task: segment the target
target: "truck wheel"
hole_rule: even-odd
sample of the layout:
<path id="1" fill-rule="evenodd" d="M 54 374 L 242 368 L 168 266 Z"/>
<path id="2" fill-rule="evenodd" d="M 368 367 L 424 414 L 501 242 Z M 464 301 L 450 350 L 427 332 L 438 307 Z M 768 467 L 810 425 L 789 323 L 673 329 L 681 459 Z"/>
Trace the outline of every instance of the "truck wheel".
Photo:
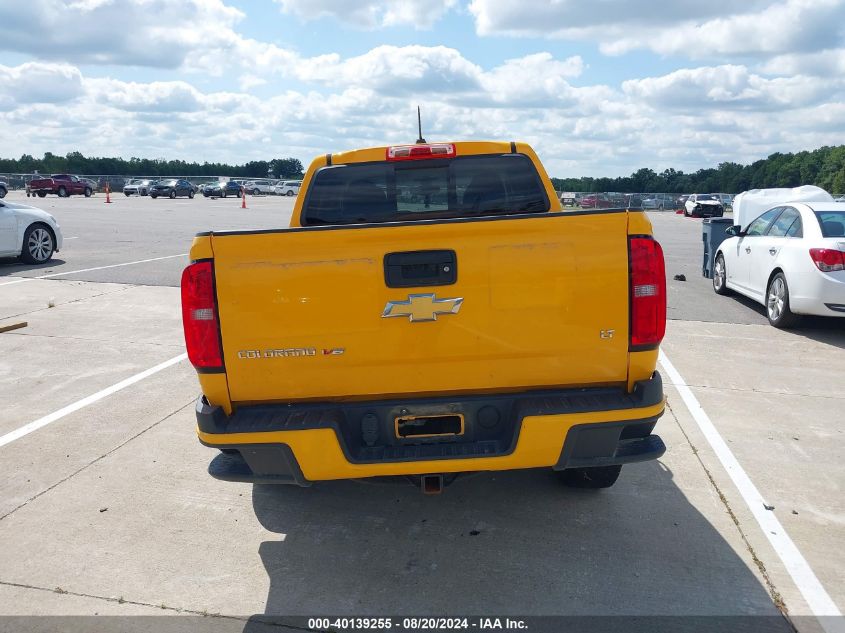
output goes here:
<path id="1" fill-rule="evenodd" d="M 621 465 L 615 465 L 611 466 L 579 468 L 568 469 L 557 472 L 563 484 L 569 487 L 587 489 L 598 489 L 607 488 L 613 485 L 618 478 L 622 467 Z"/>
<path id="2" fill-rule="evenodd" d="M 52 256 L 55 250 L 55 240 L 51 231 L 44 224 L 35 224 L 27 228 L 24 237 L 21 254 L 21 258 L 25 263 L 32 264 L 42 264 L 48 261 Z"/>
<path id="3" fill-rule="evenodd" d="M 63 198 L 68 196 L 67 192 L 66 187 L 63 186 L 59 187 L 57 192 L 58 196 Z"/>
<path id="4" fill-rule="evenodd" d="M 92 192 L 91 188 L 85 188 L 84 192 L 84 196 L 87 197 L 91 197 L 92 193 Z"/>
<path id="5" fill-rule="evenodd" d="M 777 328 L 788 328 L 797 324 L 801 317 L 793 313 L 790 308 L 788 286 L 784 274 L 780 272 L 773 277 L 769 283 L 766 295 L 766 306 L 767 314 L 770 324 Z"/>
<path id="6" fill-rule="evenodd" d="M 37 196 L 41 198 L 43 198 L 47 196 L 46 192 L 37 192 Z"/>
<path id="7" fill-rule="evenodd" d="M 726 269 L 724 257 L 722 253 L 718 253 L 715 260 L 713 274 L 713 288 L 715 293 L 724 296 L 729 295 L 731 291 L 726 287 Z"/>

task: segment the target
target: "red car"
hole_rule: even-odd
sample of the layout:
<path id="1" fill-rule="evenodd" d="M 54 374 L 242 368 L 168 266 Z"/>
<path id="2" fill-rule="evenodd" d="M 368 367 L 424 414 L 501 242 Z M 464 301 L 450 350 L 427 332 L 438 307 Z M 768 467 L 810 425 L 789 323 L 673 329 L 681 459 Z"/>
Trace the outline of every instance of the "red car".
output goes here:
<path id="1" fill-rule="evenodd" d="M 67 197 L 71 195 L 83 195 L 89 198 L 93 193 L 93 188 L 91 183 L 72 175 L 64 174 L 59 174 L 44 178 L 36 178 L 30 181 L 29 186 L 30 195 L 36 195 L 43 198 L 48 194 L 55 194 L 61 197 Z"/>
<path id="2" fill-rule="evenodd" d="M 620 205 L 614 205 L 614 201 L 606 194 L 602 193 L 592 193 L 581 198 L 581 208 L 610 208 L 614 206 L 622 206 Z"/>

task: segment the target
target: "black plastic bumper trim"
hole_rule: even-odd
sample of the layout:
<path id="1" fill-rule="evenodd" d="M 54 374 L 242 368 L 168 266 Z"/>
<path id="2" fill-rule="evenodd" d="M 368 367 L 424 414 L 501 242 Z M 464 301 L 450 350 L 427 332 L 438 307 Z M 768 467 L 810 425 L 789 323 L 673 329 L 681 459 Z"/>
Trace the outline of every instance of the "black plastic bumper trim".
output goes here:
<path id="1" fill-rule="evenodd" d="M 233 416 L 226 416 L 220 407 L 210 406 L 203 396 L 197 400 L 196 413 L 199 430 L 206 434 L 224 436 L 235 433 L 260 433 L 295 430 L 332 429 L 347 461 L 358 464 L 447 459 L 465 459 L 509 455 L 515 450 L 523 419 L 532 416 L 630 410 L 632 418 L 627 422 L 609 423 L 614 428 L 613 443 L 603 454 L 616 455 L 618 442 L 647 436 L 650 430 L 623 433 L 623 427 L 637 428 L 645 422 L 653 424 L 659 416 L 644 419 L 637 415 L 637 409 L 652 407 L 663 401 L 662 379 L 656 371 L 649 380 L 638 382 L 630 395 L 620 388 L 576 389 L 505 394 L 496 396 L 472 396 L 410 400 L 251 406 L 240 407 Z M 487 404 L 509 412 L 511 419 L 508 434 L 497 437 L 489 437 L 480 432 L 475 436 L 456 441 L 408 445 L 402 441 L 357 446 L 351 446 L 347 440 L 348 422 L 366 411 L 390 412 L 405 407 L 412 413 L 454 411 L 456 407 L 474 411 Z M 233 447 L 224 441 L 218 444 L 206 436 L 207 444 L 220 448 Z M 596 422 L 584 427 L 606 427 L 608 423 Z"/>

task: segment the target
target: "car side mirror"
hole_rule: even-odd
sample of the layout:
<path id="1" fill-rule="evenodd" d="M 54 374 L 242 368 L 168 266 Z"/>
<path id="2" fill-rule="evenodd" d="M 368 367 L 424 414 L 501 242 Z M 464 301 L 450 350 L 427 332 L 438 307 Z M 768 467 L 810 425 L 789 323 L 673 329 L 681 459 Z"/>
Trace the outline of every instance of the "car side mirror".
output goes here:
<path id="1" fill-rule="evenodd" d="M 733 225 L 725 229 L 725 233 L 730 236 L 737 236 L 742 237 L 744 234 L 741 229 L 741 225 Z"/>

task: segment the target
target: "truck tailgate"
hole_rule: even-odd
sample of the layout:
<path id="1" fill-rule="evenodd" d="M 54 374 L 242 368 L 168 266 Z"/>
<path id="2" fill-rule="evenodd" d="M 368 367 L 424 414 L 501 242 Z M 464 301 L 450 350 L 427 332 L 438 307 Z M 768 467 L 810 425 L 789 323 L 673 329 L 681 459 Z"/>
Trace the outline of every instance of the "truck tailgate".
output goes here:
<path id="1" fill-rule="evenodd" d="M 620 383 L 626 381 L 628 344 L 628 274 L 627 213 L 559 213 L 382 225 L 325 227 L 211 235 L 225 369 L 231 399 L 236 402 L 256 402 L 379 397 Z M 435 285 L 429 269 L 413 262 L 437 262 L 446 285 Z M 387 254 L 404 254 L 386 261 Z M 386 263 L 395 264 L 388 275 Z"/>

